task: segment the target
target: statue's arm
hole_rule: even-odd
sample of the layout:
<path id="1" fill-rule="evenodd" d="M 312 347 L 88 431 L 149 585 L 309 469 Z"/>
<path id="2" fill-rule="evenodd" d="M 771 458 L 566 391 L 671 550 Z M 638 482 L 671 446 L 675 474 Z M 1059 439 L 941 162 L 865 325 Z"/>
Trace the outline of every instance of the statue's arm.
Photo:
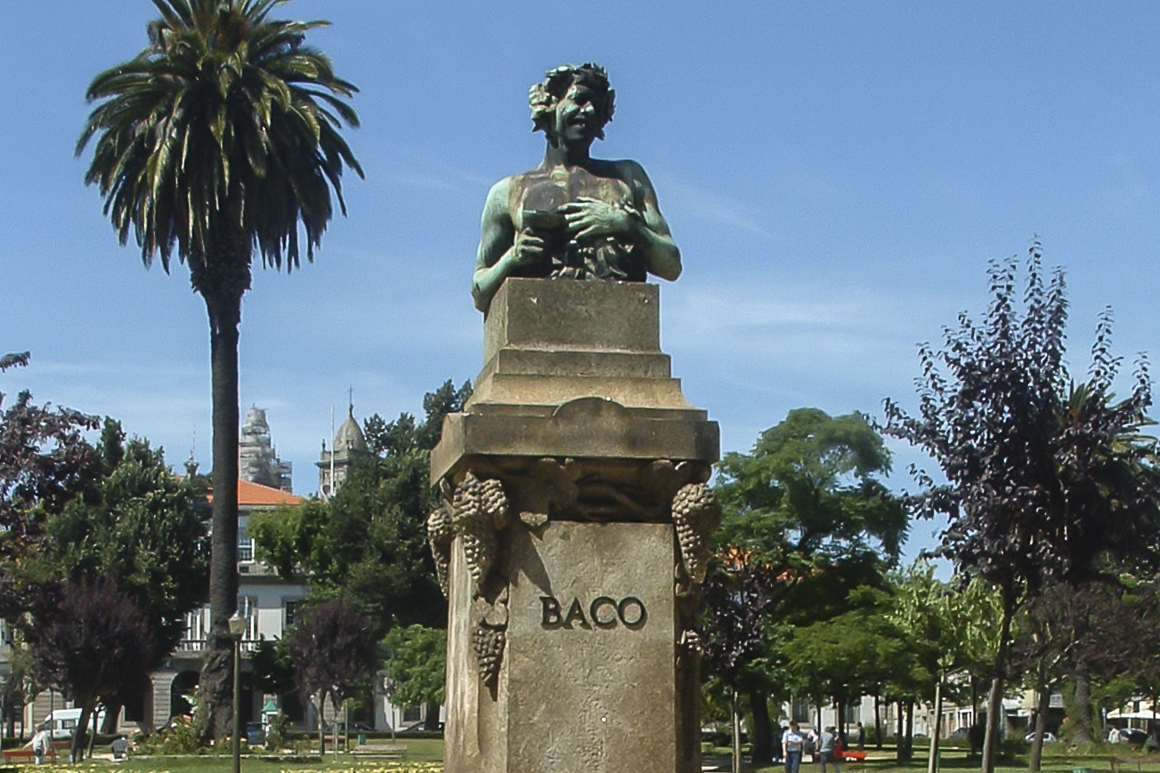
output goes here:
<path id="1" fill-rule="evenodd" d="M 664 279 L 675 280 L 680 276 L 682 269 L 680 252 L 671 234 L 669 227 L 658 206 L 655 190 L 643 168 L 635 161 L 624 161 L 626 176 L 636 195 L 641 219 L 632 218 L 634 240 L 644 257 L 648 271 Z"/>
<path id="2" fill-rule="evenodd" d="M 485 313 L 492 298 L 510 271 L 515 237 L 508 202 L 511 180 L 505 179 L 495 184 L 488 193 L 481 219 L 481 234 L 472 281 L 472 295 L 476 308 Z"/>
<path id="3" fill-rule="evenodd" d="M 632 190 L 633 198 L 632 206 L 628 207 L 590 197 L 583 197 L 562 207 L 573 238 L 583 241 L 604 236 L 613 236 L 630 242 L 636 246 L 648 272 L 669 280 L 677 280 L 682 270 L 680 252 L 659 209 L 653 187 L 640 165 L 632 161 L 605 162 L 609 174 L 623 181 Z"/>

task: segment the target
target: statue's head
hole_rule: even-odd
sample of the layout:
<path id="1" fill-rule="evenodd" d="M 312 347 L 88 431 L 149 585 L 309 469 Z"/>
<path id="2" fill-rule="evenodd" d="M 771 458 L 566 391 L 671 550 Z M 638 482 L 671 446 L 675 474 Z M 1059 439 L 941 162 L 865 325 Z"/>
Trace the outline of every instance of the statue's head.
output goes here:
<path id="1" fill-rule="evenodd" d="M 529 102 L 535 131 L 544 131 L 550 134 L 554 131 L 557 105 L 566 97 L 574 85 L 582 86 L 590 92 L 595 121 L 594 132 L 596 137 L 604 139 L 603 127 L 613 118 L 615 91 L 610 88 L 608 77 L 603 67 L 591 62 L 580 66 L 572 65 L 562 65 L 547 72 L 543 81 L 530 87 Z"/>

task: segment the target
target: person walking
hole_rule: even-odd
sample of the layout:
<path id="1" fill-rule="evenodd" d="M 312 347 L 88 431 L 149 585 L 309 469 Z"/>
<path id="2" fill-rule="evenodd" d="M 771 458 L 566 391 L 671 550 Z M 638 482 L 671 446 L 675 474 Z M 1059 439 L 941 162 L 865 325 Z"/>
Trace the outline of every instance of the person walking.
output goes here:
<path id="1" fill-rule="evenodd" d="M 821 773 L 827 773 L 827 763 L 833 766 L 834 773 L 841 773 L 839 765 L 837 761 L 836 751 L 839 742 L 836 727 L 826 727 L 820 737 L 819 748 L 821 767 Z"/>
<path id="2" fill-rule="evenodd" d="M 35 764 L 40 765 L 44 764 L 44 759 L 50 748 L 51 744 L 49 732 L 46 728 L 42 727 L 34 736 L 32 740 L 32 749 L 35 759 Z"/>
<path id="3" fill-rule="evenodd" d="M 799 773 L 804 740 L 796 721 L 791 721 L 789 726 L 784 732 L 782 738 L 782 748 L 786 773 Z"/>

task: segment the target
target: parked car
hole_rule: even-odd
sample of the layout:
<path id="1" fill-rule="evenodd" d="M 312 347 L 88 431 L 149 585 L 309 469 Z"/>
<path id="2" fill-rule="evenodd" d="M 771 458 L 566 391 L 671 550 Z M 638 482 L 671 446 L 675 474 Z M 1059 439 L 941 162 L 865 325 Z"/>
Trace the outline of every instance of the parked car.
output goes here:
<path id="1" fill-rule="evenodd" d="M 79 721 L 82 709 L 78 708 L 70 708 L 68 709 L 57 709 L 48 713 L 48 714 L 38 727 L 49 731 L 52 739 L 71 739 Z M 90 716 L 89 725 L 90 732 L 104 721 L 105 711 L 103 707 L 97 710 L 95 718 Z"/>
<path id="2" fill-rule="evenodd" d="M 970 729 L 965 727 L 960 727 L 952 732 L 949 736 L 947 740 L 962 741 L 969 740 Z"/>
<path id="3" fill-rule="evenodd" d="M 426 730 L 425 722 L 419 721 L 407 725 L 401 726 L 397 731 L 398 734 L 403 734 L 423 732 Z"/>
<path id="4" fill-rule="evenodd" d="M 246 724 L 245 733 L 246 742 L 249 746 L 264 745 L 266 740 L 266 733 L 262 722 L 250 722 Z"/>
<path id="5" fill-rule="evenodd" d="M 350 724 L 350 731 L 356 733 L 373 731 L 373 729 L 368 723 L 361 721 L 352 721 Z M 343 734 L 347 732 L 347 723 L 340 721 L 338 722 L 329 724 L 325 726 L 325 731 L 329 733 L 333 733 L 337 727 L 338 733 Z"/>
<path id="6" fill-rule="evenodd" d="M 1135 729 L 1120 730 L 1122 742 L 1132 744 L 1143 746 L 1148 741 L 1149 735 L 1143 730 Z"/>
<path id="7" fill-rule="evenodd" d="M 1043 736 L 1043 743 L 1053 743 L 1057 742 L 1057 738 L 1050 732 L 1045 732 Z M 1029 743 L 1033 743 L 1035 739 L 1035 732 L 1030 732 L 1025 737 L 1025 742 Z"/>

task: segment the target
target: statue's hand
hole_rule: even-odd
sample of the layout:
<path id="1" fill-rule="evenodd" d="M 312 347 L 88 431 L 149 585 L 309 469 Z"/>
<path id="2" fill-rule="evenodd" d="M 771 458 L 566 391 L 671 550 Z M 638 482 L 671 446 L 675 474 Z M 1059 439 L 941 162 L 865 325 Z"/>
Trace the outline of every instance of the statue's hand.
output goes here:
<path id="1" fill-rule="evenodd" d="M 610 236 L 629 233 L 632 227 L 631 216 L 625 208 L 617 207 L 601 200 L 588 197 L 579 197 L 577 201 L 568 203 L 559 209 L 564 214 L 568 229 L 573 239 L 582 240 L 603 236 Z"/>
<path id="2" fill-rule="evenodd" d="M 546 247 L 544 238 L 537 235 L 531 228 L 524 228 L 516 234 L 512 251 L 512 262 L 514 268 L 528 268 L 540 264 L 544 258 Z"/>

